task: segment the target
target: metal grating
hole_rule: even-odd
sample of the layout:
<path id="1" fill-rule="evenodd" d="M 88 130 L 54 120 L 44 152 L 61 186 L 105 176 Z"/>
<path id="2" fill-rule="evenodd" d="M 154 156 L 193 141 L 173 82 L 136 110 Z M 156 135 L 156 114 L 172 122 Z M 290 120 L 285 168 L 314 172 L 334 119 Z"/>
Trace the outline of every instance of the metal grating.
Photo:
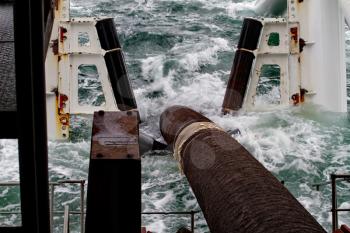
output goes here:
<path id="1" fill-rule="evenodd" d="M 1 21 L 0 28 L 0 41 L 12 41 L 12 43 L 14 39 L 13 30 L 13 4 L 9 3 L 1 3 L 0 1 L 0 23 Z"/>
<path id="2" fill-rule="evenodd" d="M 8 3 L 0 3 L 0 65 L 0 113 L 4 111 L 16 111 L 16 97 L 15 74 L 14 46 L 13 23 L 13 8 L 12 4 Z"/>

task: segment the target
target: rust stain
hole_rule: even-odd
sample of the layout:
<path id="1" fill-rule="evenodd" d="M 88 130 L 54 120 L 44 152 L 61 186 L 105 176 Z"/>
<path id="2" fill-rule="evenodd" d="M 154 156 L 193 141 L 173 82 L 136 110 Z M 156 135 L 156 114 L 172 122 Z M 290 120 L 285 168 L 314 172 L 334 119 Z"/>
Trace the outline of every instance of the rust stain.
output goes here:
<path id="1" fill-rule="evenodd" d="M 305 94 L 308 93 L 308 90 L 307 90 L 303 88 L 300 89 L 301 97 L 300 99 L 301 103 L 305 102 Z"/>
<path id="2" fill-rule="evenodd" d="M 69 121 L 70 117 L 69 113 L 65 113 L 64 108 L 66 107 L 66 103 L 68 100 L 68 96 L 64 94 L 59 93 L 58 98 L 58 118 L 60 125 L 61 130 L 66 131 L 69 126 L 70 122 Z M 63 136 L 65 135 L 64 133 Z"/>
<path id="3" fill-rule="evenodd" d="M 101 111 L 99 112 L 95 112 L 94 117 L 92 133 L 91 156 L 92 159 L 133 159 L 138 160 L 140 159 L 138 139 L 138 114 L 136 111 L 118 112 L 105 112 Z"/>
<path id="4" fill-rule="evenodd" d="M 68 101 L 68 97 L 66 95 L 62 94 L 60 94 L 59 97 L 59 106 L 60 112 L 63 111 L 63 110 L 66 106 L 66 101 Z"/>
<path id="5" fill-rule="evenodd" d="M 63 27 L 60 27 L 60 42 L 63 43 L 67 38 L 65 34 L 67 33 L 67 29 Z"/>
<path id="6" fill-rule="evenodd" d="M 67 136 L 70 123 L 70 115 L 69 113 L 65 113 L 64 109 L 66 106 L 66 101 L 68 101 L 68 97 L 67 96 L 63 94 L 58 92 L 58 90 L 55 91 L 56 95 L 56 102 L 57 112 L 56 119 L 58 131 L 65 139 Z"/>
<path id="7" fill-rule="evenodd" d="M 299 93 L 295 93 L 297 94 L 293 94 L 291 98 L 293 102 L 294 105 L 298 105 L 300 102 L 300 97 Z"/>
<path id="8" fill-rule="evenodd" d="M 299 45 L 299 28 L 297 27 L 291 27 L 290 30 L 290 42 L 291 52 L 294 54 L 299 53 L 300 48 Z"/>
<path id="9" fill-rule="evenodd" d="M 59 3 L 60 1 L 59 0 L 55 0 L 55 7 L 57 11 L 59 8 Z"/>
<path id="10" fill-rule="evenodd" d="M 58 39 L 54 40 L 52 40 L 52 45 L 51 43 L 52 52 L 55 54 L 53 55 L 58 55 L 59 50 L 58 47 Z"/>
<path id="11" fill-rule="evenodd" d="M 298 40 L 298 28 L 297 27 L 293 27 L 290 29 L 291 35 L 291 39 L 295 41 L 296 44 Z"/>
<path id="12" fill-rule="evenodd" d="M 292 95 L 291 99 L 292 99 L 294 105 L 298 105 L 300 103 L 304 103 L 305 101 L 305 94 L 308 93 L 308 90 L 304 89 L 305 88 L 301 88 L 300 91 L 300 93 L 296 93 Z"/>

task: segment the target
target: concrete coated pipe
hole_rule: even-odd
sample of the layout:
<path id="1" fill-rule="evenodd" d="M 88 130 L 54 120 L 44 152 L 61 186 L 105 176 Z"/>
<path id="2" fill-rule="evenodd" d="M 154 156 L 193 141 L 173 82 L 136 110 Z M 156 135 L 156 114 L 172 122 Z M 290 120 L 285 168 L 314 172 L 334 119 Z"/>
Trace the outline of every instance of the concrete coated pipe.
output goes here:
<path id="1" fill-rule="evenodd" d="M 167 109 L 161 114 L 160 125 L 161 132 L 168 144 L 173 144 L 174 154 L 178 161 L 192 188 L 212 233 L 279 233 L 304 232 L 313 233 L 326 232 L 319 224 L 274 176 L 261 165 L 242 145 L 204 116 L 186 107 L 176 106 Z"/>

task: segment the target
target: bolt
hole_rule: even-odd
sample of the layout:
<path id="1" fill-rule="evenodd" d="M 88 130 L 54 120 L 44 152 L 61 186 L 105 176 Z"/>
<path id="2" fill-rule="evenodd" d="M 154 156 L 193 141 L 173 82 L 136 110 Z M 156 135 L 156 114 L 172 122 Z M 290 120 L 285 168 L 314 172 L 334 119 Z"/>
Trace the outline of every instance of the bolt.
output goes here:
<path id="1" fill-rule="evenodd" d="M 103 156 L 103 154 L 99 153 L 95 156 L 98 158 L 102 158 Z"/>
<path id="2" fill-rule="evenodd" d="M 127 154 L 127 158 L 129 159 L 133 158 L 133 155 L 131 154 Z"/>
<path id="3" fill-rule="evenodd" d="M 127 111 L 127 115 L 130 116 L 132 115 L 132 111 Z"/>
<path id="4" fill-rule="evenodd" d="M 97 112 L 99 113 L 97 114 L 100 116 L 102 116 L 106 113 L 102 110 L 101 110 Z"/>

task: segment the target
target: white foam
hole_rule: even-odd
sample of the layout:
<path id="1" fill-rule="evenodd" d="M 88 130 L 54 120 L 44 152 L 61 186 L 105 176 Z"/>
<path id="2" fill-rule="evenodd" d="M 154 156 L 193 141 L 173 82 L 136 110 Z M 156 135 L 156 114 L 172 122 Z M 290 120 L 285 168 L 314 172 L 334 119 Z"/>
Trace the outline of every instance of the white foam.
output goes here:
<path id="1" fill-rule="evenodd" d="M 236 16 L 237 13 L 241 11 L 249 10 L 253 10 L 255 6 L 256 2 L 256 0 L 249 0 L 238 2 L 227 1 L 217 0 L 209 0 L 211 1 L 205 0 L 198 0 L 196 1 L 203 3 L 206 9 L 220 8 L 226 10 L 228 14 L 232 16 Z"/>
<path id="2" fill-rule="evenodd" d="M 0 173 L 0 181 L 2 182 L 17 181 L 19 180 L 19 171 L 18 150 L 18 145 L 17 140 L 1 139 L 0 142 L 0 162 L 1 166 Z"/>
<path id="3" fill-rule="evenodd" d="M 223 51 L 228 51 L 232 49 L 228 46 L 228 41 L 222 38 L 210 38 L 209 42 L 200 43 L 193 45 L 192 52 L 188 53 L 187 54 L 186 52 L 184 57 L 180 59 L 180 63 L 186 70 L 191 71 L 198 71 L 201 65 L 213 64 L 217 64 L 218 60 L 218 52 Z M 174 48 L 179 50 L 179 47 Z"/>
<path id="4" fill-rule="evenodd" d="M 253 1 L 249 2 L 243 2 L 233 3 L 235 2 L 228 3 L 228 6 L 226 7 L 228 15 L 231 15 L 229 16 L 233 17 L 237 16 L 240 12 L 249 10 L 252 11 L 256 8 L 255 7 L 256 1 Z"/>
<path id="5" fill-rule="evenodd" d="M 88 170 L 89 159 L 90 147 L 90 142 L 84 141 L 74 143 L 70 142 L 49 142 L 49 172 L 51 176 L 62 179 L 86 179 Z"/>

